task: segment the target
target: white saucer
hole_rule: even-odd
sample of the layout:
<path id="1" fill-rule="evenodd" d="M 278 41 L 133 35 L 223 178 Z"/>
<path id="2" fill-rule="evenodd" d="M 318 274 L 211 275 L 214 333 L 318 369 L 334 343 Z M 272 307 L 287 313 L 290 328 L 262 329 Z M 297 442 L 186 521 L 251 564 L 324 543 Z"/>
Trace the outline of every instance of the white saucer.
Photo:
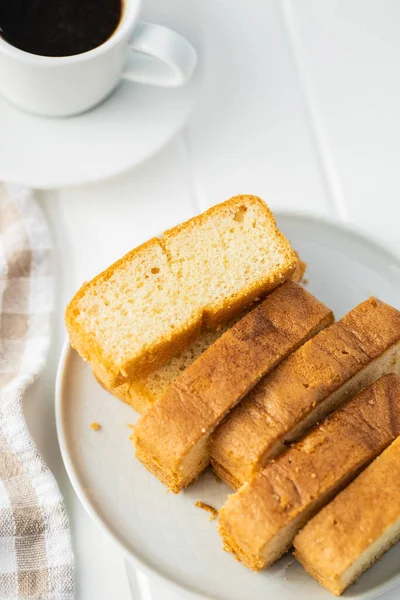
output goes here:
<path id="1" fill-rule="evenodd" d="M 225 502 L 229 489 L 223 484 L 218 484 L 209 471 L 203 474 L 195 485 L 179 495 L 167 494 L 165 487 L 135 459 L 127 424 L 136 422 L 136 415 L 132 409 L 105 392 L 96 382 L 88 365 L 66 343 L 60 362 L 56 394 L 56 413 L 58 434 L 62 454 L 71 482 L 87 511 L 96 523 L 114 539 L 124 553 L 150 575 L 160 577 L 168 588 L 183 593 L 186 599 L 248 600 L 330 600 L 333 596 L 318 584 L 288 555 L 270 569 L 260 574 L 249 571 L 222 550 L 215 522 L 209 522 L 207 514 L 193 505 L 199 499 L 218 508 Z M 333 309 L 338 318 L 358 303 L 373 294 L 400 308 L 400 261 L 388 251 L 353 230 L 319 220 L 288 215 L 278 218 L 278 222 L 308 265 L 308 289 Z M 361 578 L 346 594 L 347 599 L 371 600 L 399 583 L 400 543 Z M 93 420 L 102 424 L 102 431 L 95 432 L 88 427 Z"/>
<path id="2" fill-rule="evenodd" d="M 198 71 L 190 83 L 180 88 L 165 88 L 123 82 L 109 99 L 95 109 L 79 116 L 66 119 L 48 119 L 24 114 L 0 97 L 0 180 L 43 189 L 49 189 L 83 184 L 103 179 L 120 173 L 141 163 L 162 148 L 184 126 L 193 106 L 200 77 Z"/>

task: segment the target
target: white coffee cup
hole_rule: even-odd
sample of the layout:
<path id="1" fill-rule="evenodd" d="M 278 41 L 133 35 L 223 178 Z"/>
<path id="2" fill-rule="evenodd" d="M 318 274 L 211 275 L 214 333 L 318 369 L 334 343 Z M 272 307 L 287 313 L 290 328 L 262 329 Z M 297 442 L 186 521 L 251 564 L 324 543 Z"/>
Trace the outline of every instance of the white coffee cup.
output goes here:
<path id="1" fill-rule="evenodd" d="M 85 53 L 62 57 L 49 57 L 32 54 L 21 50 L 9 44 L 0 37 L 0 93 L 9 101 L 25 111 L 42 116 L 55 117 L 63 117 L 78 114 L 92 108 L 110 95 L 122 79 L 162 86 L 182 86 L 190 79 L 197 61 L 197 54 L 193 47 L 185 38 L 168 28 L 138 20 L 141 0 L 124 0 L 123 14 L 120 22 L 113 34 L 105 43 Z"/>

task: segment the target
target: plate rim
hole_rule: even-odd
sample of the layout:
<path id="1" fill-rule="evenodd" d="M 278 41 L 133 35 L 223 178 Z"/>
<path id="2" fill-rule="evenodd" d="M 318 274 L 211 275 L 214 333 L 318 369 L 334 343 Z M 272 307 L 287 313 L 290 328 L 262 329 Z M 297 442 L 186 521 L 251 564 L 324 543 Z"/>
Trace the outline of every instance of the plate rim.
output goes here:
<path id="1" fill-rule="evenodd" d="M 74 465 L 68 450 L 66 430 L 63 425 L 63 387 L 67 361 L 73 350 L 67 337 L 63 344 L 57 369 L 55 388 L 55 416 L 57 437 L 63 462 L 69 479 L 74 490 L 86 512 L 96 525 L 114 542 L 125 558 L 140 570 L 150 577 L 157 580 L 163 585 L 178 594 L 185 594 L 186 600 L 206 600 L 205 596 L 190 588 L 157 571 L 125 544 L 124 540 L 109 528 L 106 521 L 99 515 L 87 496 L 75 472 Z M 346 233 L 375 248 L 379 251 L 388 254 L 400 268 L 400 253 L 393 245 L 381 240 L 378 236 L 350 223 L 341 221 L 335 217 L 331 218 L 305 212 L 272 210 L 277 220 L 288 218 L 302 222 L 306 221 Z M 363 595 L 361 600 L 372 600 L 400 585 L 400 573 L 395 577 L 371 591 L 371 595 Z M 221 599 L 214 596 L 215 600 Z"/>

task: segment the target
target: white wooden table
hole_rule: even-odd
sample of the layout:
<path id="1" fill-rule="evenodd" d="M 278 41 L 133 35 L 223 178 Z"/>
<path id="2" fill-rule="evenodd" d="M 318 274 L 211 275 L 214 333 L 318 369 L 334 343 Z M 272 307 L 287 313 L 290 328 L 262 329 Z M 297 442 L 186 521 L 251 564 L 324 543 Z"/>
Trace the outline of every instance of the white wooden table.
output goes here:
<path id="1" fill-rule="evenodd" d="M 28 419 L 36 441 L 57 478 L 65 496 L 73 531 L 77 573 L 77 599 L 177 600 L 162 587 L 139 574 L 131 596 L 125 561 L 109 539 L 94 526 L 85 514 L 68 481 L 59 455 L 54 424 L 54 380 L 58 357 L 64 336 L 63 308 L 79 284 L 152 234 L 235 194 L 254 193 L 266 199 L 273 209 L 302 211 L 350 221 L 399 247 L 400 189 L 400 2 L 393 0 L 190 0 L 199 13 L 189 33 L 201 50 L 206 79 L 194 115 L 185 129 L 171 144 L 149 162 L 134 171 L 104 183 L 39 195 L 52 226 L 59 250 L 58 305 L 53 346 L 46 374 L 34 386 L 25 403 Z M 188 33 L 181 0 L 145 2 L 146 15 Z M 386 595 L 383 600 L 397 599 L 399 590 Z"/>

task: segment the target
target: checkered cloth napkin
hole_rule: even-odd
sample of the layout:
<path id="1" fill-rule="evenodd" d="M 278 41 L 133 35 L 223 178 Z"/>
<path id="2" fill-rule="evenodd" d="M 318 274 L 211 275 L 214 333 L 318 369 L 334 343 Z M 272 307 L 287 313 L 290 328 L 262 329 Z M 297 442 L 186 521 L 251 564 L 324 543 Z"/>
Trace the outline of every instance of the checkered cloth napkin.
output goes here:
<path id="1" fill-rule="evenodd" d="M 0 599 L 71 600 L 73 596 L 73 560 L 67 515 L 57 483 L 43 461 L 30 436 L 22 411 L 22 397 L 26 389 L 43 368 L 50 340 L 51 318 L 53 307 L 53 271 L 52 246 L 46 223 L 30 192 L 0 185 Z"/>

